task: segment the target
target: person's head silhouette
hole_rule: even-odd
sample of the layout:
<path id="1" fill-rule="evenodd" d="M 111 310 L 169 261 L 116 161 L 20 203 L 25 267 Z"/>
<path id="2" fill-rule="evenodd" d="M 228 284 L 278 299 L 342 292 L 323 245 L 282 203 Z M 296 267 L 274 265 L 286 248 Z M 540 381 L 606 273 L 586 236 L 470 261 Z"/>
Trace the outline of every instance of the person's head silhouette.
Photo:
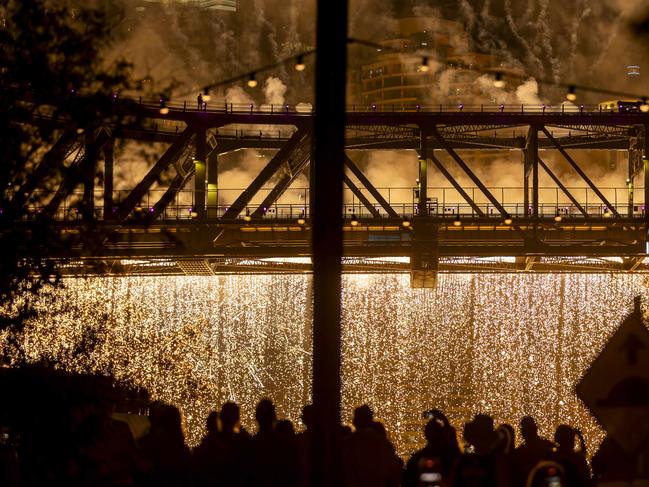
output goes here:
<path id="1" fill-rule="evenodd" d="M 232 402 L 227 402 L 223 404 L 220 415 L 223 431 L 232 431 L 238 422 L 240 418 L 240 412 L 239 407 L 236 403 Z"/>
<path id="2" fill-rule="evenodd" d="M 521 435 L 526 442 L 532 440 L 538 439 L 538 428 L 536 423 L 534 419 L 530 416 L 524 416 L 521 420 L 520 424 L 521 430 Z"/>
<path id="3" fill-rule="evenodd" d="M 554 438 L 556 442 L 561 450 L 574 450 L 575 430 L 571 426 L 564 424 L 560 424 L 557 428 L 555 432 Z"/>
<path id="4" fill-rule="evenodd" d="M 428 445 L 432 445 L 441 444 L 445 438 L 444 429 L 436 419 L 429 420 L 424 429 L 424 435 L 426 439 Z"/>
<path id="5" fill-rule="evenodd" d="M 271 430 L 272 429 L 276 419 L 275 407 L 273 403 L 270 399 L 262 399 L 258 404 L 256 409 L 256 413 L 255 417 L 259 425 L 259 431 Z"/>
<path id="6" fill-rule="evenodd" d="M 368 405 L 364 404 L 356 408 L 354 412 L 353 425 L 357 430 L 361 429 L 370 428 L 373 422 L 373 413 L 371 409 Z"/>

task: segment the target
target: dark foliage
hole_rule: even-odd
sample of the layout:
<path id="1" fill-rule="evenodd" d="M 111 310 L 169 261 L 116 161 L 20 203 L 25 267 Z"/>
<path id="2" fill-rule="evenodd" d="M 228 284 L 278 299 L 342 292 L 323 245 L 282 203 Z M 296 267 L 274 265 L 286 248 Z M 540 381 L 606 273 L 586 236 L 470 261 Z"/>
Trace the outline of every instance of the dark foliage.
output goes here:
<path id="1" fill-rule="evenodd" d="M 124 115 L 126 107 L 119 100 L 119 95 L 129 88 L 130 67 L 124 60 L 106 66 L 101 55 L 111 41 L 111 30 L 120 17 L 119 12 L 88 8 L 72 8 L 63 2 L 32 0 L 10 0 L 0 11 L 0 157 L 0 284 L 0 305 L 3 309 L 0 329 L 19 325 L 31 314 L 33 297 L 45 286 L 57 285 L 60 281 L 56 262 L 48 257 L 55 255 L 62 257 L 91 253 L 104 238 L 89 225 L 85 225 L 75 232 L 62 232 L 54 222 L 62 216 L 61 203 L 79 219 L 91 221 L 92 194 L 88 193 L 87 198 L 75 197 L 75 191 L 85 181 L 101 177 L 97 170 L 103 146 L 117 127 L 136 121 Z"/>

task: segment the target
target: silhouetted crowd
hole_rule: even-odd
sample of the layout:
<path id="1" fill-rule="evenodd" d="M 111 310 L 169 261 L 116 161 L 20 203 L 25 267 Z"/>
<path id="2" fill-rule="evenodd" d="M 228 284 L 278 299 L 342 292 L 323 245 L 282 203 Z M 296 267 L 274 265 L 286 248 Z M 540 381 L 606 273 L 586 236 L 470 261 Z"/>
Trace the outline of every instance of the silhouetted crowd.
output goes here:
<path id="1" fill-rule="evenodd" d="M 221 487 L 300 487 L 309 485 L 311 454 L 310 444 L 313 427 L 312 406 L 306 405 L 302 412 L 303 431 L 297 433 L 289 420 L 277 420 L 273 403 L 265 398 L 256 407 L 257 432 L 251 435 L 240 424 L 240 410 L 237 404 L 228 402 L 208 415 L 205 435 L 199 445 L 191 450 L 185 443 L 181 414 L 176 407 L 156 402 L 149 411 L 149 432 L 137 439 L 126 422 L 113 418 L 106 409 L 89 404 L 78 405 L 64 418 L 46 417 L 24 432 L 18 444 L 3 440 L 0 452 L 0 486 L 64 486 Z M 354 410 L 353 427 L 340 426 L 340 453 L 342 461 L 342 485 L 349 487 L 542 486 L 553 487 L 603 485 L 649 477 L 649 465 L 645 466 L 642 457 L 629 457 L 615 441 L 606 437 L 589 465 L 582 433 L 567 425 L 559 425 L 552 441 L 539 436 L 535 420 L 527 415 L 520 422 L 521 443 L 516 447 L 515 429 L 509 424 L 496 425 L 490 416 L 479 414 L 464 426 L 460 436 L 440 410 L 424 412 L 427 422 L 423 430 L 426 445 L 411 456 L 405 464 L 397 454 L 382 423 L 375 421 L 370 406 L 362 405 Z"/>

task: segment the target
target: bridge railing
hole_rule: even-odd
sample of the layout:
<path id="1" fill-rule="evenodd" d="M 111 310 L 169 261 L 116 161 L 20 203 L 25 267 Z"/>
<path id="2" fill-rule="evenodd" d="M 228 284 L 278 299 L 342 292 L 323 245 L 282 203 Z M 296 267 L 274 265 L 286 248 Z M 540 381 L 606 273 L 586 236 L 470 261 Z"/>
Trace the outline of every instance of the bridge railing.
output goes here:
<path id="1" fill-rule="evenodd" d="M 200 212 L 196 205 L 196 193 L 192 190 L 181 190 L 164 209 L 157 209 L 156 204 L 166 191 L 161 189 L 148 191 L 131 212 L 131 216 L 145 216 L 159 211 L 158 220 L 190 220 L 202 214 L 211 219 L 223 218 L 231 203 L 245 190 L 241 189 L 223 189 L 205 192 L 206 207 Z M 291 188 L 274 204 L 264 209 L 259 206 L 273 188 L 263 188 L 239 214 L 237 218 L 286 219 L 309 218 L 309 188 Z M 615 211 L 626 217 L 644 215 L 645 209 L 644 202 L 636 200 L 629 206 L 629 188 L 598 188 L 608 200 L 611 206 L 604 204 L 590 188 L 567 188 L 589 217 L 603 217 L 614 216 Z M 427 211 L 429 215 L 441 218 L 473 218 L 481 215 L 453 187 L 428 187 Z M 586 215 L 557 188 L 542 186 L 539 190 L 539 216 L 581 219 Z M 382 188 L 378 187 L 379 191 L 393 210 L 402 218 L 411 218 L 418 215 L 419 188 L 414 187 L 402 187 Z M 388 210 L 379 204 L 366 189 L 361 189 L 365 203 L 345 187 L 344 196 L 344 218 L 371 218 L 375 214 L 385 218 L 389 216 Z M 531 205 L 526 209 L 523 200 L 524 189 L 519 187 L 489 187 L 489 191 L 511 217 L 524 217 L 532 214 Z M 56 221 L 74 221 L 83 218 L 80 204 L 83 195 L 80 191 L 65 199 L 52 216 Z M 477 187 L 463 188 L 486 218 L 501 218 L 500 211 Z M 121 190 L 113 192 L 112 215 L 106 215 L 101 191 L 95 196 L 94 218 L 101 220 L 116 215 L 121 202 L 125 200 L 130 191 Z M 25 219 L 33 219 L 44 211 L 51 195 L 40 193 L 28 209 Z M 636 196 L 642 196 L 644 191 L 637 191 Z M 372 210 L 366 206 L 368 201 Z"/>
<path id="2" fill-rule="evenodd" d="M 619 113 L 620 109 L 605 108 L 599 104 L 574 104 L 566 101 L 558 104 L 507 104 L 501 103 L 479 104 L 466 104 L 462 103 L 452 104 L 445 103 L 439 104 L 424 103 L 394 104 L 386 103 L 354 104 L 346 105 L 347 113 L 474 113 L 545 114 L 598 113 Z M 137 100 L 141 106 L 151 109 L 167 108 L 169 111 L 223 113 L 228 114 L 277 114 L 310 115 L 314 113 L 314 107 L 309 103 L 258 104 L 254 103 L 230 103 L 222 99 L 209 101 L 200 106 L 196 100 L 170 101 L 161 102 L 157 99 L 141 99 Z M 629 108 L 628 112 L 638 112 L 639 108 Z"/>

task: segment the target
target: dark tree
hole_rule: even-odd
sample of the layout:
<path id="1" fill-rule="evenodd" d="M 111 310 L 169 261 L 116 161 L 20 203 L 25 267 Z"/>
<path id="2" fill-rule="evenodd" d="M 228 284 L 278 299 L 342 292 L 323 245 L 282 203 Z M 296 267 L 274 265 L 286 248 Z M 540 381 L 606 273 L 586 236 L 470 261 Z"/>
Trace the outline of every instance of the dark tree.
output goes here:
<path id="1" fill-rule="evenodd" d="M 100 175 L 98 170 L 105 146 L 111 139 L 111 132 L 135 121 L 119 98 L 129 87 L 130 67 L 125 61 L 106 64 L 101 56 L 110 45 L 115 26 L 121 15 L 118 9 L 106 9 L 112 2 L 102 2 L 102 8 L 74 7 L 69 3 L 52 0 L 9 0 L 0 10 L 0 226 L 0 329 L 20 325 L 31 312 L 33 299 L 44 287 L 60 284 L 60 273 L 52 255 L 63 257 L 91 254 L 104 237 L 92 227 L 94 206 L 91 186 Z M 84 224 L 74 232 L 62 232 L 55 222 L 62 217 L 61 202 Z M 79 188 L 85 188 L 84 195 L 76 197 Z"/>

